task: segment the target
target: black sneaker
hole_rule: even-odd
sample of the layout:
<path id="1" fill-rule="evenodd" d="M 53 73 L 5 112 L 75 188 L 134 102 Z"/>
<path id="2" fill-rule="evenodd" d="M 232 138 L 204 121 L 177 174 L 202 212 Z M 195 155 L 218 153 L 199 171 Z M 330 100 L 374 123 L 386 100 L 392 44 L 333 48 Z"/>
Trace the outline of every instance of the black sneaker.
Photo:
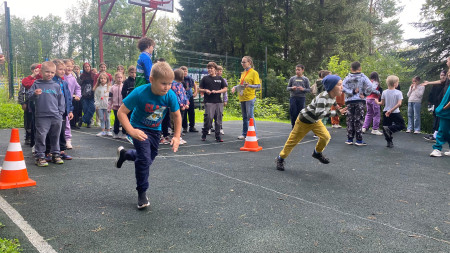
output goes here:
<path id="1" fill-rule="evenodd" d="M 284 171 L 285 170 L 284 165 L 285 161 L 279 157 L 277 157 L 276 160 L 276 166 L 277 170 L 282 171 Z"/>
<path id="2" fill-rule="evenodd" d="M 121 147 L 118 147 L 117 152 L 117 159 L 115 164 L 117 168 L 121 168 L 122 165 L 126 159 L 125 158 L 126 151 L 123 146 L 119 146 Z"/>
<path id="3" fill-rule="evenodd" d="M 194 127 L 190 127 L 189 130 L 189 132 L 200 132 Z"/>
<path id="4" fill-rule="evenodd" d="M 138 203 L 137 208 L 140 209 L 144 208 L 150 205 L 149 201 L 146 195 L 146 192 L 141 192 L 143 193 L 138 193 Z"/>
<path id="5" fill-rule="evenodd" d="M 329 159 L 325 157 L 322 153 L 318 153 L 314 151 L 312 155 L 312 157 L 317 159 L 321 162 L 325 164 L 326 164 L 330 163 Z"/>
<path id="6" fill-rule="evenodd" d="M 223 142 L 222 138 L 220 137 L 216 137 L 216 142 Z"/>
<path id="7" fill-rule="evenodd" d="M 201 139 L 202 141 L 206 141 L 206 135 L 204 134 L 202 134 Z"/>
<path id="8" fill-rule="evenodd" d="M 388 142 L 392 140 L 392 132 L 389 128 L 388 126 L 383 126 L 383 133 L 385 137 L 386 141 L 388 141 Z"/>
<path id="9" fill-rule="evenodd" d="M 433 135 L 427 135 L 429 136 L 424 136 L 424 139 L 428 140 L 426 141 L 434 142 L 435 144 L 436 140 Z"/>

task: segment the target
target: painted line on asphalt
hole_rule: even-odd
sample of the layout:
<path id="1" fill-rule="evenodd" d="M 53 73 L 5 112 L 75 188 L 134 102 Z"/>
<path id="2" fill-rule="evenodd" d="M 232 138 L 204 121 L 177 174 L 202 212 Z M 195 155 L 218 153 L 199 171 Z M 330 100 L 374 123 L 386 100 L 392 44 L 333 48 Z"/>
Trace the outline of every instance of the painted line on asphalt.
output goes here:
<path id="1" fill-rule="evenodd" d="M 33 246 L 40 252 L 45 253 L 51 253 L 56 252 L 38 232 L 31 227 L 28 223 L 4 198 L 0 196 L 0 207 L 6 214 L 22 231 L 28 239 Z"/>
<path id="2" fill-rule="evenodd" d="M 400 232 L 405 233 L 405 236 L 410 237 L 421 237 L 434 240 L 443 243 L 450 244 L 450 241 L 429 236 L 424 234 L 411 231 L 404 229 L 399 228 L 389 224 L 370 219 L 354 214 L 342 211 L 335 208 L 331 207 L 304 199 L 300 197 L 295 196 L 285 193 L 254 183 L 244 180 L 240 179 L 218 172 L 214 171 L 201 167 L 197 165 L 190 164 L 186 162 L 174 159 L 178 162 L 194 168 L 195 168 L 218 175 L 235 181 L 262 189 L 270 192 L 290 198 L 295 199 L 301 202 L 322 208 L 330 210 L 343 215 L 353 217 L 367 222 L 372 223 L 386 227 Z"/>

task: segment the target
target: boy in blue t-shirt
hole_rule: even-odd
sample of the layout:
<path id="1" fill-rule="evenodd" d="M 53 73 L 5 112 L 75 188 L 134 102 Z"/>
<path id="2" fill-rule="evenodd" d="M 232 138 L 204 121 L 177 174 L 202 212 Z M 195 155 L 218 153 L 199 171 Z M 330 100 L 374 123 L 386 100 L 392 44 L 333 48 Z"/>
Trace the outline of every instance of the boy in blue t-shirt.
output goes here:
<path id="1" fill-rule="evenodd" d="M 154 65 L 151 71 L 150 78 L 151 83 L 137 87 L 124 99 L 122 104 L 118 111 L 117 116 L 120 122 L 127 132 L 133 139 L 133 144 L 135 149 L 126 150 L 121 145 L 118 149 L 117 154 L 116 168 L 120 168 L 125 160 L 135 161 L 135 170 L 137 185 L 136 189 L 138 192 L 138 208 L 140 209 L 150 205 L 146 193 L 149 186 L 148 179 L 150 166 L 157 155 L 160 139 L 161 124 L 169 108 L 174 122 L 174 136 L 171 141 L 172 148 L 175 153 L 178 149 L 181 133 L 181 117 L 179 104 L 176 95 L 171 88 L 172 82 L 174 78 L 174 73 L 169 64 L 162 62 Z M 131 123 L 127 116 L 132 110 Z"/>
<path id="2" fill-rule="evenodd" d="M 138 42 L 138 47 L 141 52 L 137 61 L 136 69 L 135 88 L 145 84 L 148 84 L 150 82 L 149 77 L 152 67 L 153 64 L 151 59 L 153 51 L 155 46 L 155 42 L 151 39 L 146 37 L 142 37 Z"/>

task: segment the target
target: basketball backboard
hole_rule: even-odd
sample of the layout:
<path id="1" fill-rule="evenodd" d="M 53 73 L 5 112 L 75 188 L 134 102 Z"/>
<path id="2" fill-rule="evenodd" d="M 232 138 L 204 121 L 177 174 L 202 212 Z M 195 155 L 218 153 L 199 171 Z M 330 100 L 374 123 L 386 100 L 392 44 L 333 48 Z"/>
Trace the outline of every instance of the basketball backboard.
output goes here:
<path id="1" fill-rule="evenodd" d="M 168 12 L 173 12 L 174 10 L 174 0 L 128 0 L 128 3 L 136 5 L 150 8 L 151 3 L 149 2 L 157 3 L 157 8 L 155 9 Z"/>

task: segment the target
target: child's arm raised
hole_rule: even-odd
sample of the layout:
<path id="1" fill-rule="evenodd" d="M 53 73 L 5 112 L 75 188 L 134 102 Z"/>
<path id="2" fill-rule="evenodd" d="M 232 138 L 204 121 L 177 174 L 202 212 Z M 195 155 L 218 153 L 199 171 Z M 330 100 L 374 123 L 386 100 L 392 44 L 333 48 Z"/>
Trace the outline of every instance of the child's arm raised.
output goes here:
<path id="1" fill-rule="evenodd" d="M 130 136 L 140 141 L 144 141 L 148 138 L 146 134 L 142 131 L 138 129 L 133 128 L 127 116 L 128 113 L 131 112 L 124 104 L 122 104 L 119 109 L 117 115 L 118 118 L 123 127 Z"/>
<path id="2" fill-rule="evenodd" d="M 171 116 L 172 116 L 174 123 L 174 136 L 171 141 L 170 145 L 172 145 L 172 148 L 174 152 L 177 152 L 179 145 L 180 141 L 181 131 L 182 118 L 180 112 L 180 110 L 178 110 L 174 112 L 171 112 Z"/>

